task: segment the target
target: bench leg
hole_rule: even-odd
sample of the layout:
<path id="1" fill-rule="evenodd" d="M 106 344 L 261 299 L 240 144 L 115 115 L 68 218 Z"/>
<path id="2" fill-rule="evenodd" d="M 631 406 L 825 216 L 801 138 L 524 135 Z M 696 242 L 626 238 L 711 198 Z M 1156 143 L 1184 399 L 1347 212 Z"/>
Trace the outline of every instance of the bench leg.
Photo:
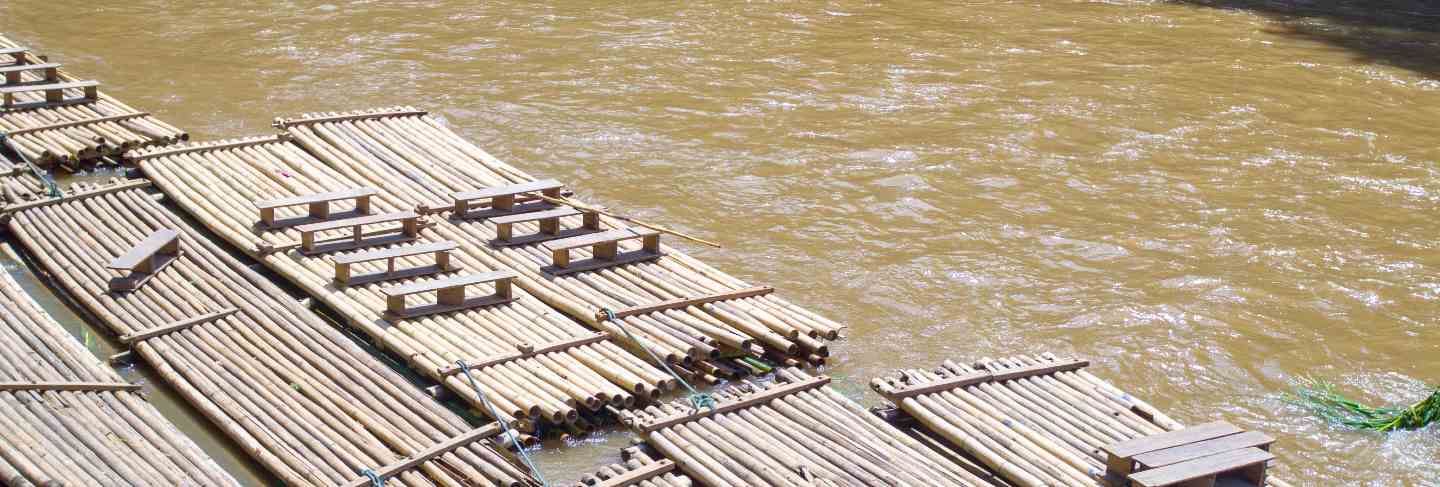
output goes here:
<path id="1" fill-rule="evenodd" d="M 98 99 L 98 87 L 94 86 L 88 86 L 84 88 L 84 98 L 87 100 L 94 100 Z"/>
<path id="2" fill-rule="evenodd" d="M 21 78 L 21 72 L 10 72 L 5 74 L 6 84 L 16 84 L 20 82 Z"/>
<path id="3" fill-rule="evenodd" d="M 465 219 L 468 215 L 469 202 L 464 200 L 460 200 L 455 202 L 452 216 L 457 219 Z"/>
<path id="4" fill-rule="evenodd" d="M 406 310 L 405 296 L 387 296 L 387 309 L 389 313 L 398 316 L 403 316 Z"/>
<path id="5" fill-rule="evenodd" d="M 46 101 L 49 103 L 58 103 L 63 101 L 64 97 L 64 90 L 60 89 L 45 90 Z"/>
<path id="6" fill-rule="evenodd" d="M 497 196 L 492 199 L 492 208 L 498 210 L 507 211 L 513 209 L 515 202 L 515 195 L 504 195 L 502 196 Z"/>
<path id="7" fill-rule="evenodd" d="M 308 214 L 311 218 L 322 219 L 327 219 L 330 215 L 330 207 L 328 202 L 317 202 L 309 204 L 309 210 Z"/>
<path id="8" fill-rule="evenodd" d="M 499 223 L 496 228 L 497 232 L 497 239 L 506 242 L 510 241 L 512 237 L 512 231 L 513 225 L 509 223 Z"/>
<path id="9" fill-rule="evenodd" d="M 494 282 L 495 290 L 495 294 L 503 299 L 510 300 L 508 299 L 513 299 L 513 287 L 511 279 L 506 278 Z"/>
<path id="10" fill-rule="evenodd" d="M 361 215 L 369 215 L 371 212 L 371 196 L 366 196 L 358 197 L 355 204 L 356 208 L 356 212 Z"/>
<path id="11" fill-rule="evenodd" d="M 275 224 L 275 208 L 265 208 L 260 210 L 260 214 L 261 222 L 263 227 L 273 227 Z"/>
<path id="12" fill-rule="evenodd" d="M 335 280 L 343 285 L 348 285 L 351 275 L 351 265 L 347 263 L 336 264 L 335 273 Z"/>
<path id="13" fill-rule="evenodd" d="M 660 253 L 659 234 L 654 235 L 649 235 L 642 237 L 642 247 L 644 251 L 652 253 Z"/>
<path id="14" fill-rule="evenodd" d="M 592 252 L 594 258 L 602 260 L 614 260 L 618 255 L 618 242 L 604 242 L 593 245 Z"/>
<path id="15" fill-rule="evenodd" d="M 45 68 L 45 78 L 47 82 L 54 83 L 59 81 L 58 68 Z"/>
<path id="16" fill-rule="evenodd" d="M 584 212 L 582 216 L 583 220 L 583 228 L 591 230 L 600 230 L 600 221 L 599 214 L 595 212 Z"/>
<path id="17" fill-rule="evenodd" d="M 363 239 L 363 226 L 356 225 L 351 227 L 352 233 L 352 241 L 355 245 L 359 245 Z"/>
<path id="18" fill-rule="evenodd" d="M 418 219 L 414 218 L 409 218 L 402 221 L 403 235 L 410 237 L 418 237 L 419 233 L 419 228 Z"/>
<path id="19" fill-rule="evenodd" d="M 1216 482 L 1216 476 L 1212 475 L 1205 477 L 1195 479 L 1174 484 L 1175 487 L 1214 487 Z M 1260 487 L 1264 486 L 1256 486 Z"/>
<path id="20" fill-rule="evenodd" d="M 556 218 L 549 218 L 543 219 L 539 222 L 540 232 L 547 235 L 555 235 L 559 233 L 560 229 L 560 221 L 558 217 Z"/>
<path id="21" fill-rule="evenodd" d="M 448 271 L 452 270 L 449 251 L 441 250 L 443 251 L 437 251 L 435 255 L 435 263 L 438 269 L 442 271 Z"/>
<path id="22" fill-rule="evenodd" d="M 315 246 L 315 239 L 314 232 L 302 232 L 302 248 L 306 251 L 313 251 Z"/>
<path id="23" fill-rule="evenodd" d="M 1241 477 L 1249 481 L 1258 487 L 1264 487 L 1267 479 L 1267 463 L 1264 462 L 1252 465 L 1239 470 L 1238 473 Z"/>
<path id="24" fill-rule="evenodd" d="M 155 267 L 155 259 L 153 255 L 140 261 L 135 267 L 133 271 L 140 274 L 149 274 L 153 272 Z"/>
<path id="25" fill-rule="evenodd" d="M 562 268 L 567 267 L 570 263 L 570 255 L 568 249 L 558 249 L 552 251 L 552 264 L 556 267 Z"/>
<path id="26" fill-rule="evenodd" d="M 451 305 L 455 306 L 462 305 L 465 300 L 465 288 L 461 286 L 440 289 L 437 293 L 437 303 L 443 305 Z"/>

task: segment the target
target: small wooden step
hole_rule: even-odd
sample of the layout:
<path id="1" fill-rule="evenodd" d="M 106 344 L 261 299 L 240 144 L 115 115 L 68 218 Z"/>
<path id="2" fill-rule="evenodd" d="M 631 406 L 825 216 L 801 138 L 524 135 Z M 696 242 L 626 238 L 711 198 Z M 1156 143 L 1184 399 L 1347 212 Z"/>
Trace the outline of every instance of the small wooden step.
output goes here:
<path id="1" fill-rule="evenodd" d="M 659 244 L 659 232 L 648 228 L 628 227 L 545 242 L 543 246 L 552 251 L 552 265 L 541 269 L 553 275 L 561 275 L 656 259 L 662 256 Z M 642 239 L 642 249 L 620 254 L 618 242 L 637 238 Z M 592 251 L 592 258 L 576 262 L 570 262 L 570 250 L 589 246 Z"/>
<path id="2" fill-rule="evenodd" d="M 438 242 L 376 250 L 338 256 L 332 260 L 336 264 L 334 281 L 338 284 L 344 286 L 358 285 L 382 281 L 417 277 L 454 271 L 455 267 L 451 265 L 450 251 L 458 248 L 458 244 L 451 241 Z M 404 257 L 427 254 L 433 253 L 435 257 L 435 264 L 431 266 L 414 267 L 405 269 L 396 269 L 396 260 Z M 387 262 L 386 270 L 352 277 L 351 267 L 355 264 L 382 260 Z"/>
<path id="3" fill-rule="evenodd" d="M 459 220 L 478 218 L 487 218 L 552 208 L 552 204 L 543 201 L 520 205 L 516 205 L 516 196 L 526 193 L 538 192 L 549 197 L 559 197 L 563 188 L 562 184 L 552 179 L 541 180 L 504 186 L 452 193 L 453 211 L 451 218 Z M 481 202 L 489 202 L 489 209 L 478 211 L 471 211 L 471 205 Z"/>
<path id="4" fill-rule="evenodd" d="M 331 203 L 337 201 L 354 200 L 356 217 L 369 215 L 371 198 L 379 193 L 375 188 L 363 187 L 339 191 L 281 198 L 256 202 L 255 206 L 260 210 L 260 227 L 268 229 L 277 228 L 302 223 L 307 220 L 325 220 L 331 216 Z M 295 218 L 282 222 L 276 222 L 275 209 L 294 206 L 308 206 L 307 216 Z"/>
<path id="5" fill-rule="evenodd" d="M 302 225 L 295 228 L 301 232 L 302 240 L 300 250 L 301 254 L 312 255 L 351 249 L 389 244 L 413 240 L 419 236 L 419 215 L 411 210 L 399 212 L 364 216 L 340 220 L 332 220 Z M 391 223 L 400 222 L 399 234 L 366 238 L 364 230 L 365 226 Z M 317 244 L 316 233 L 350 228 L 349 240 L 343 241 Z"/>
<path id="6" fill-rule="evenodd" d="M 1116 443 L 1101 448 L 1107 455 L 1107 476 L 1122 478 L 1134 471 L 1134 456 L 1144 453 L 1170 448 L 1240 433 L 1241 429 L 1223 421 L 1217 421 L 1187 428 L 1133 439 Z"/>
<path id="7" fill-rule="evenodd" d="M 3 95 L 3 107 L 8 108 L 15 106 L 14 94 L 33 92 L 44 92 L 46 97 L 46 103 L 57 103 L 64 102 L 64 91 L 70 89 L 84 89 L 84 100 L 94 100 L 98 98 L 98 82 L 91 80 L 57 83 L 9 85 L 0 86 L 0 95 Z"/>
<path id="8" fill-rule="evenodd" d="M 490 243 L 494 246 L 501 247 L 529 244 L 561 239 L 601 231 L 599 213 L 584 211 L 570 207 L 558 207 L 553 209 L 494 217 L 489 220 L 496 225 L 497 238 Z M 517 237 L 513 236 L 513 225 L 520 223 L 531 222 L 538 221 L 540 229 L 537 233 Z M 561 218 L 582 215 L 582 226 L 578 228 L 561 229 Z"/>
<path id="9" fill-rule="evenodd" d="M 10 85 L 16 84 L 21 82 L 23 73 L 31 71 L 43 71 L 45 80 L 52 83 L 59 82 L 58 69 L 62 66 L 57 63 L 39 63 L 37 64 L 20 64 L 4 66 L 0 66 L 0 74 L 5 74 L 5 84 Z"/>
<path id="10" fill-rule="evenodd" d="M 386 319 L 398 320 L 507 303 L 514 300 L 512 286 L 512 281 L 517 275 L 513 271 L 502 270 L 490 272 L 458 276 L 380 289 L 387 297 Z M 407 308 L 405 296 L 436 291 L 437 297 L 435 304 L 411 308 Z M 474 298 L 467 298 L 465 292 L 467 286 L 494 282 L 495 292 L 491 295 Z"/>
<path id="11" fill-rule="evenodd" d="M 174 261 L 179 255 L 179 231 L 172 229 L 162 229 L 154 232 L 131 248 L 124 254 L 115 258 L 108 264 L 106 268 L 125 272 L 126 276 L 110 279 L 109 290 L 117 292 L 137 289 L 152 276 Z"/>
<path id="12" fill-rule="evenodd" d="M 1264 487 L 1266 480 L 1266 464 L 1275 458 L 1273 454 L 1256 448 L 1244 448 L 1174 464 L 1129 475 L 1129 484 L 1140 487 L 1158 487 L 1173 486 L 1196 487 L 1211 487 L 1215 485 L 1217 477 L 1223 474 L 1229 474 L 1242 478 L 1255 487 Z"/>

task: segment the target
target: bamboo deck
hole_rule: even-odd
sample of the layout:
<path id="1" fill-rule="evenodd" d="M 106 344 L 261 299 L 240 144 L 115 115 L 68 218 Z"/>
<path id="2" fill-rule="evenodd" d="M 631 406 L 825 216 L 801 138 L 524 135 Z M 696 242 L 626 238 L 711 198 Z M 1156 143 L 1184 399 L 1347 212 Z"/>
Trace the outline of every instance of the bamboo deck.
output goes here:
<path id="1" fill-rule="evenodd" d="M 164 145 L 188 139 L 187 133 L 145 112 L 139 111 L 100 91 L 94 100 L 75 100 L 83 94 L 81 89 L 66 90 L 70 99 L 59 103 L 47 102 L 43 93 L 25 93 L 16 95 L 17 106 L 10 108 L 0 108 L 0 133 L 5 133 L 16 150 L 30 161 L 46 169 L 57 164 L 74 167 L 92 163 L 103 157 L 116 156 L 130 149 L 155 145 Z M 25 54 L 24 62 L 16 63 L 10 55 L 0 55 L 0 67 L 45 62 L 34 52 Z M 37 84 L 45 82 L 43 75 L 35 72 L 24 72 L 21 77 L 21 83 Z M 0 48 L 22 48 L 21 44 L 0 35 Z M 79 79 L 61 70 L 58 74 L 59 82 L 75 82 Z"/>
<path id="2" fill-rule="evenodd" d="M 8 486 L 55 485 L 238 486 L 238 482 L 164 417 L 138 392 L 114 389 L 124 386 L 122 377 L 99 361 L 45 311 L 8 274 L 0 273 L 0 432 L 0 483 Z"/>
<path id="3" fill-rule="evenodd" d="M 777 374 L 778 382 L 765 386 L 750 384 L 718 392 L 719 403 L 714 410 L 692 408 L 688 402 L 678 402 L 622 413 L 622 419 L 664 458 L 674 461 L 681 471 L 701 484 L 712 487 L 783 486 L 802 485 L 831 486 L 961 486 L 974 487 L 991 485 L 828 387 L 829 378 L 809 375 L 798 369 L 780 369 Z"/>
<path id="4" fill-rule="evenodd" d="M 984 359 L 972 366 L 948 361 L 934 370 L 906 369 L 872 381 L 872 388 L 890 400 L 929 431 L 976 458 L 1019 487 L 1062 486 L 1110 487 L 1104 479 L 1107 455 L 1101 450 L 1104 445 L 1180 429 L 1184 427 L 1152 406 L 1084 370 L 1088 362 L 1059 359 L 1047 353 L 1043 356 Z M 1268 485 L 1288 487 L 1285 482 L 1271 478 Z"/>
<path id="5" fill-rule="evenodd" d="M 693 480 L 679 471 L 673 462 L 665 459 L 656 460 L 639 445 L 622 450 L 623 462 L 600 467 L 596 472 L 587 474 L 578 482 L 568 487 L 688 487 L 696 485 Z"/>
<path id="6" fill-rule="evenodd" d="M 3 153 L 3 149 L 0 149 L 0 210 L 9 205 L 32 201 L 44 197 L 46 190 L 44 183 L 24 164 L 20 164 L 7 160 Z"/>
<path id="7" fill-rule="evenodd" d="M 535 177 L 499 160 L 449 130 L 437 120 L 411 107 L 337 114 L 309 114 L 297 119 L 278 120 L 275 125 L 323 162 L 358 183 L 382 188 L 423 212 L 439 214 L 453 207 L 450 193 L 536 181 Z M 654 351 L 707 380 L 739 377 L 750 371 L 744 364 L 720 357 L 764 356 L 789 365 L 820 364 L 829 353 L 825 340 L 838 338 L 843 326 L 770 294 L 676 306 L 663 306 L 658 310 L 621 318 L 626 327 Z M 754 287 L 666 245 L 659 259 L 560 276 L 545 272 L 552 255 L 539 245 L 492 246 L 483 244 L 497 238 L 496 225 L 484 220 L 442 219 L 435 231 L 448 239 L 475 243 L 464 250 L 478 261 L 519 271 L 521 285 L 551 306 L 619 338 L 627 335 L 617 326 L 602 319 L 604 309 L 617 311 L 743 291 Z M 539 226 L 534 222 L 518 225 L 516 234 L 535 233 Z M 625 222 L 602 217 L 602 228 L 624 228 Z M 579 227 L 580 216 L 563 218 L 566 227 Z M 589 256 L 589 250 L 577 250 L 574 260 Z M 622 243 L 622 250 L 635 250 L 635 242 Z"/>
<path id="8" fill-rule="evenodd" d="M 485 439 L 499 431 L 495 424 L 475 429 L 402 378 L 347 337 L 221 249 L 151 198 L 138 181 L 25 207 L 14 214 L 8 225 L 31 256 L 69 296 L 118 335 L 175 390 L 256 460 L 288 485 L 360 485 L 362 468 L 395 475 L 386 485 L 454 485 L 518 486 L 535 485 L 528 474 Z M 114 271 L 105 270 L 108 262 L 157 229 L 179 230 L 181 253 L 134 292 L 117 293 L 107 290 Z"/>
<path id="9" fill-rule="evenodd" d="M 459 397 L 478 405 L 476 394 L 464 375 L 445 372 L 459 361 L 495 363 L 473 375 L 504 418 L 527 430 L 544 423 L 582 427 L 586 424 L 580 414 L 611 406 L 623 408 L 655 399 L 663 391 L 676 387 L 672 378 L 611 341 L 585 342 L 597 334 L 554 310 L 524 290 L 515 289 L 513 302 L 450 313 L 392 322 L 385 317 L 386 298 L 379 290 L 385 286 L 423 282 L 427 278 L 410 278 L 363 285 L 343 286 L 334 283 L 335 267 L 331 259 L 345 252 L 308 257 L 292 246 L 301 239 L 295 226 L 273 231 L 260 229 L 255 201 L 359 188 L 366 186 L 330 169 L 293 143 L 271 138 L 185 145 L 139 153 L 140 165 L 172 199 L 218 234 L 344 315 L 350 324 L 407 361 L 411 367 L 453 390 Z M 464 274 L 504 269 L 462 250 L 453 258 Z M 383 190 L 373 198 L 372 212 L 380 214 L 410 209 L 414 206 Z M 464 249 L 484 244 L 440 234 L 434 226 L 421 231 L 418 245 L 452 239 Z M 538 351 L 556 343 L 551 352 L 516 358 L 517 346 L 529 345 Z M 434 261 L 429 255 L 400 259 L 404 266 L 421 266 Z M 286 250 L 269 253 L 260 251 L 266 246 Z"/>

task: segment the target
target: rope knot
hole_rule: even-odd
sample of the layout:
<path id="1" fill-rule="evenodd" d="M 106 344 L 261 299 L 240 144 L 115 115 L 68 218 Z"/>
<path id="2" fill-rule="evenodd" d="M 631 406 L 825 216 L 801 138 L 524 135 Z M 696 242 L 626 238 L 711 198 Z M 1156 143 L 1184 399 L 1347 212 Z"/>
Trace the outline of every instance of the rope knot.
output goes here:
<path id="1" fill-rule="evenodd" d="M 713 411 L 716 409 L 718 403 L 714 397 L 708 394 L 698 393 L 689 395 L 689 399 L 693 407 L 698 410 L 703 408 Z"/>
<path id="2" fill-rule="evenodd" d="M 607 321 L 614 321 L 618 319 L 615 314 L 612 310 L 607 307 L 603 307 L 600 311 L 605 316 Z"/>
<path id="3" fill-rule="evenodd" d="M 367 468 L 360 471 L 361 474 L 367 477 L 370 481 L 373 487 L 383 487 L 385 481 L 372 469 Z"/>

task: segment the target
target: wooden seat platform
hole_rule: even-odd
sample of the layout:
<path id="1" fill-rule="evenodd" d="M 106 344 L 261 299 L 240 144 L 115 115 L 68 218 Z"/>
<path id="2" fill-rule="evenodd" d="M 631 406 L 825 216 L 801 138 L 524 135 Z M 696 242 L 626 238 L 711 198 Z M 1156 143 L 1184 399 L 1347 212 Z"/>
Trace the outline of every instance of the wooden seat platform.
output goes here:
<path id="1" fill-rule="evenodd" d="M 1273 454 L 1258 448 L 1250 447 L 1202 457 L 1129 475 L 1129 485 L 1140 487 L 1161 487 L 1168 486 L 1191 487 L 1213 487 L 1220 476 L 1224 475 L 1241 478 L 1256 487 L 1260 487 L 1266 485 L 1266 465 L 1275 458 Z"/>
<path id="2" fill-rule="evenodd" d="M 391 213 L 365 216 L 307 224 L 296 227 L 301 233 L 301 242 L 300 253 L 307 255 L 312 255 L 364 247 L 383 245 L 414 240 L 419 236 L 419 215 L 411 210 Z M 321 244 L 316 241 L 316 233 L 331 231 L 349 228 L 351 232 L 350 238 L 342 241 L 334 241 Z M 371 233 L 386 234 L 381 236 L 367 237 L 364 226 L 401 222 L 398 234 L 389 234 L 396 229 Z"/>
<path id="3" fill-rule="evenodd" d="M 552 265 L 541 269 L 555 276 L 631 263 L 656 259 L 662 256 L 659 245 L 659 232 L 651 229 L 638 227 L 628 227 L 545 242 L 543 246 L 552 251 Z M 641 250 L 619 253 L 618 242 L 639 238 L 643 241 Z M 570 261 L 570 250 L 583 247 L 591 247 L 593 257 L 575 262 Z"/>
<path id="4" fill-rule="evenodd" d="M 19 47 L 15 47 L 11 48 L 0 48 L 0 55 L 17 55 L 24 54 L 29 52 L 29 48 Z"/>
<path id="5" fill-rule="evenodd" d="M 24 72 L 33 71 L 43 71 L 45 80 L 53 83 L 59 81 L 58 69 L 62 66 L 57 63 L 40 63 L 36 64 L 20 64 L 0 66 L 0 74 L 5 74 L 5 84 L 16 84 L 21 82 L 21 76 Z"/>
<path id="6" fill-rule="evenodd" d="M 459 247 L 457 243 L 449 241 L 431 243 L 363 252 L 338 256 L 333 259 L 335 266 L 335 283 L 344 286 L 358 285 L 389 280 L 418 277 L 457 270 L 451 265 L 450 251 Z M 397 270 L 395 264 L 398 258 L 425 254 L 433 253 L 435 257 L 435 265 L 408 268 Z M 351 265 L 382 260 L 387 262 L 386 270 L 357 276 L 352 276 Z"/>
<path id="7" fill-rule="evenodd" d="M 98 81 L 87 80 L 80 81 L 57 83 L 10 85 L 0 86 L 0 95 L 3 95 L 3 108 L 14 107 L 14 94 L 33 92 L 45 92 L 46 103 L 59 103 L 64 101 L 64 91 L 68 89 L 84 89 L 84 100 L 94 100 L 98 98 Z"/>
<path id="8" fill-rule="evenodd" d="M 109 280 L 109 290 L 117 292 L 138 289 L 144 282 L 174 261 L 179 256 L 179 231 L 172 229 L 161 229 L 152 233 L 124 254 L 115 258 L 107 265 L 108 269 L 123 271 L 127 275 Z"/>
<path id="9" fill-rule="evenodd" d="M 583 211 L 570 207 L 557 207 L 552 209 L 494 217 L 489 220 L 496 225 L 497 237 L 490 244 L 499 247 L 521 245 L 560 239 L 601 231 L 599 214 L 592 211 Z M 513 236 L 513 225 L 531 221 L 539 222 L 539 232 L 518 237 Z M 581 215 L 583 219 L 582 227 L 571 229 L 561 229 L 560 218 Z"/>
<path id="10" fill-rule="evenodd" d="M 1136 438 L 1102 447 L 1107 456 L 1107 476 L 1123 477 L 1136 470 L 1133 457 L 1140 454 L 1167 449 L 1241 433 L 1241 429 L 1225 422 L 1212 422 L 1174 431 Z"/>
<path id="11" fill-rule="evenodd" d="M 535 211 L 552 208 L 552 204 L 542 201 L 524 204 L 517 204 L 516 197 L 521 194 L 538 192 L 549 197 L 559 197 L 563 188 L 562 184 L 552 179 L 542 180 L 485 189 L 450 193 L 453 203 L 453 212 L 450 218 L 462 220 L 466 219 L 483 218 Z M 489 209 L 472 212 L 471 207 L 477 203 L 489 202 Z"/>
<path id="12" fill-rule="evenodd" d="M 385 315 L 387 319 L 398 320 L 506 303 L 514 300 L 512 282 L 517 274 L 509 269 L 489 272 L 457 276 L 405 285 L 382 288 L 380 292 L 387 296 L 387 308 Z M 436 303 L 412 308 L 407 308 L 405 296 L 433 291 L 437 293 Z M 466 286 L 493 282 L 495 291 L 492 295 L 467 299 L 465 291 Z"/>
<path id="13" fill-rule="evenodd" d="M 266 200 L 254 203 L 260 211 L 260 226 L 267 229 L 280 228 L 300 224 L 312 220 L 324 220 L 331 217 L 331 201 L 354 200 L 354 216 L 370 215 L 371 198 L 379 192 L 373 188 L 365 187 L 347 190 Z M 278 222 L 276 220 L 276 208 L 303 206 L 309 206 L 307 215 Z"/>
<path id="14" fill-rule="evenodd" d="M 1264 433 L 1256 431 L 1247 431 L 1241 433 L 1135 455 L 1133 458 L 1136 472 L 1165 466 L 1206 456 L 1222 453 L 1227 451 L 1254 447 L 1268 451 L 1271 445 L 1275 442 L 1274 438 Z"/>

